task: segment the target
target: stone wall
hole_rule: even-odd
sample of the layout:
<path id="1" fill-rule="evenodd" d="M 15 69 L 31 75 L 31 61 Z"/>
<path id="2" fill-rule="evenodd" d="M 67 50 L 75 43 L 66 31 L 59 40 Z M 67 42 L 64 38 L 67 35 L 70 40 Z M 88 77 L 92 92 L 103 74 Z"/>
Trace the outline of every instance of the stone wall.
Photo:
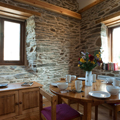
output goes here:
<path id="1" fill-rule="evenodd" d="M 97 5 L 93 7 L 82 13 L 81 26 L 80 31 L 81 29 L 80 35 L 81 33 L 80 43 L 81 41 L 80 50 L 81 51 L 85 51 L 83 52 L 87 51 L 92 54 L 94 53 L 94 51 L 102 49 L 100 44 L 105 44 L 106 36 L 106 30 L 105 26 L 100 23 L 96 24 L 96 21 L 109 15 L 111 15 L 116 12 L 120 11 L 120 1 L 118 0 L 106 0 Z M 107 75 L 111 76 L 115 76 L 118 77 L 119 75 L 119 71 L 107 71 L 101 70 L 99 67 L 98 69 L 94 69 L 93 72 L 97 74 Z M 80 74 L 83 75 L 84 73 L 82 70 Z M 101 45 L 103 46 L 105 45 Z M 102 40 L 102 43 L 101 42 Z"/>
<path id="2" fill-rule="evenodd" d="M 77 1 L 78 0 L 41 0 L 47 2 L 51 4 L 65 8 L 73 11 L 76 12 L 79 10 L 79 5 Z"/>
<path id="3" fill-rule="evenodd" d="M 74 74 L 78 76 L 79 76 L 79 69 L 77 65 L 79 54 L 80 48 L 79 50 L 80 40 L 80 21 L 63 15 L 42 9 L 32 6 L 18 2 L 16 2 L 13 0 L 0 0 L 2 2 L 25 8 L 32 10 L 37 11 L 41 13 L 41 16 L 33 16 L 29 18 L 26 22 L 26 51 L 28 63 L 28 66 L 0 66 L 0 78 L 2 83 L 4 81 L 9 82 L 13 82 L 30 81 L 34 80 L 44 85 L 44 87 L 47 91 L 50 88 L 48 87 L 50 83 L 58 80 L 62 77 L 65 77 L 66 74 Z M 70 5 L 66 3 L 67 2 L 71 4 L 71 3 L 75 2 L 74 3 L 74 7 L 69 7 L 70 9 L 75 8 L 77 8 L 75 6 L 77 6 L 76 0 L 66 0 L 65 4 Z M 59 0 L 60 4 L 64 7 L 63 1 Z M 58 0 L 54 3 L 56 4 Z M 55 1 L 50 0 L 53 2 Z"/>

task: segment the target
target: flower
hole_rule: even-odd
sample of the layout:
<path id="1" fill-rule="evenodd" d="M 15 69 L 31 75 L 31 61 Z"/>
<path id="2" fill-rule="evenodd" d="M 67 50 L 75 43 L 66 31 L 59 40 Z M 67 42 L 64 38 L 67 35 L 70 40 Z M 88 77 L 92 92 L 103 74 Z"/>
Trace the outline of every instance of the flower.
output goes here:
<path id="1" fill-rule="evenodd" d="M 84 63 L 86 61 L 82 58 L 81 57 L 80 62 Z"/>
<path id="2" fill-rule="evenodd" d="M 98 54 L 96 54 L 97 58 L 99 58 L 101 56 Z"/>
<path id="3" fill-rule="evenodd" d="M 89 54 L 88 52 L 84 53 L 85 52 L 81 52 L 82 54 L 82 56 L 78 59 L 79 63 L 78 61 L 78 67 L 86 71 L 90 71 L 98 65 L 100 65 L 101 62 L 102 64 L 101 53 L 102 52 L 95 52 L 94 55 Z"/>
<path id="4" fill-rule="evenodd" d="M 78 64 L 78 67 L 80 67 L 80 64 Z"/>
<path id="5" fill-rule="evenodd" d="M 90 55 L 89 56 L 89 60 L 92 61 L 94 60 L 94 56 Z"/>
<path id="6" fill-rule="evenodd" d="M 95 62 L 93 61 L 90 62 L 93 64 L 95 64 Z"/>

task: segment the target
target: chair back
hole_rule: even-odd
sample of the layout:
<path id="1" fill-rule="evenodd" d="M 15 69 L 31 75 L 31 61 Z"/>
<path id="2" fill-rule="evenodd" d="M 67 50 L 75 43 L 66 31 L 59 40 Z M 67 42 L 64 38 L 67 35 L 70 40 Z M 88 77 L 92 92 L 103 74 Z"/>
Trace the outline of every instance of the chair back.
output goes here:
<path id="1" fill-rule="evenodd" d="M 51 102 L 51 120 L 56 120 L 56 110 L 57 100 L 57 96 L 55 95 L 53 95 L 47 92 L 42 88 L 40 88 L 40 108 L 39 106 L 40 112 L 40 120 L 42 120 L 42 116 L 41 112 L 43 108 L 43 96 Z"/>

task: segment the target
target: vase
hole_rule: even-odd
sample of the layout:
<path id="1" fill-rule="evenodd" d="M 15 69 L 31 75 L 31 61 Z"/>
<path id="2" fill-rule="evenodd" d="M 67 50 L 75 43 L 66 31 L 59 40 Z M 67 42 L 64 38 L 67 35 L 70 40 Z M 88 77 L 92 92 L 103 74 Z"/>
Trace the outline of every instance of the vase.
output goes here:
<path id="1" fill-rule="evenodd" d="M 86 77 L 85 81 L 85 85 L 88 86 L 92 86 L 92 71 L 86 71 L 85 79 Z"/>

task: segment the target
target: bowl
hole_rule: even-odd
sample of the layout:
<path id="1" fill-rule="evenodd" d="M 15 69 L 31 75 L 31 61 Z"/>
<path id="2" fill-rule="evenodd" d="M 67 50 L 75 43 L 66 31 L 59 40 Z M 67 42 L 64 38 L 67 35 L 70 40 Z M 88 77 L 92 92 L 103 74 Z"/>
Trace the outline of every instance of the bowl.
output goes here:
<path id="1" fill-rule="evenodd" d="M 120 87 L 117 86 L 107 85 L 106 88 L 108 92 L 112 95 L 117 95 L 119 93 Z"/>
<path id="2" fill-rule="evenodd" d="M 109 83 L 113 83 L 113 80 L 115 80 L 115 78 L 109 77 L 107 79 L 106 77 L 106 81 Z"/>
<path id="3" fill-rule="evenodd" d="M 68 83 L 57 83 L 57 87 L 61 90 L 65 90 L 68 86 Z"/>
<path id="4" fill-rule="evenodd" d="M 75 75 L 71 75 L 71 80 L 75 80 L 76 78 L 76 76 Z"/>

